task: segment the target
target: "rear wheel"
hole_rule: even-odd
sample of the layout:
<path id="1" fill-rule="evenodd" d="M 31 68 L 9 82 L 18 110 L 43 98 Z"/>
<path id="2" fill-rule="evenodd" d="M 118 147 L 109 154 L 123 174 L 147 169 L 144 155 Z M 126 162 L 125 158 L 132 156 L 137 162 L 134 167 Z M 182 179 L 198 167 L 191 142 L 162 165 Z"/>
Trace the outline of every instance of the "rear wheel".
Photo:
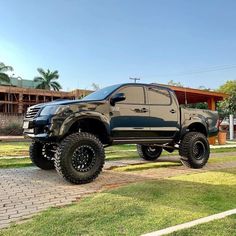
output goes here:
<path id="1" fill-rule="evenodd" d="M 181 157 L 181 162 L 185 165 L 191 168 L 197 168 L 195 169 L 201 168 L 206 165 L 207 162 L 209 158 L 210 153 L 210 149 L 207 137 L 203 134 L 198 132 L 188 132 L 184 137 L 181 142 L 180 146 L 179 153 Z"/>
<path id="2" fill-rule="evenodd" d="M 35 165 L 40 168 L 45 170 L 49 170 L 54 169 L 54 158 L 57 146 L 55 144 L 49 143 L 42 143 L 35 141 L 34 140 L 30 146 L 30 158 Z"/>
<path id="3" fill-rule="evenodd" d="M 163 147 L 154 146 L 138 145 L 137 146 L 137 150 L 140 157 L 145 160 L 149 161 L 153 161 L 160 157 L 161 154 L 163 149 L 161 148 Z"/>
<path id="4" fill-rule="evenodd" d="M 55 166 L 58 173 L 64 178 L 68 181 L 75 184 L 82 184 L 90 182 L 94 180 L 99 174 L 102 170 L 104 163 L 105 157 L 103 145 L 97 137 L 91 134 L 83 132 L 72 134 L 66 137 L 62 142 L 59 149 L 58 148 L 57 154 L 55 160 Z"/>

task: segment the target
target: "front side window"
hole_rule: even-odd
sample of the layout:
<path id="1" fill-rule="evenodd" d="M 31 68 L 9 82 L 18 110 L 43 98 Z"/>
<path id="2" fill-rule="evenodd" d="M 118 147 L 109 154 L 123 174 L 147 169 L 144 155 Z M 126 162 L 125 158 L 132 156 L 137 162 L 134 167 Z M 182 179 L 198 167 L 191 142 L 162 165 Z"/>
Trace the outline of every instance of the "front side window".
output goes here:
<path id="1" fill-rule="evenodd" d="M 148 88 L 148 94 L 149 104 L 158 105 L 169 105 L 171 104 L 171 100 L 169 91 L 165 89 L 160 88 L 156 88 L 152 87 L 154 88 Z"/>
<path id="2" fill-rule="evenodd" d="M 124 101 L 119 102 L 119 103 L 132 104 L 144 104 L 145 102 L 144 94 L 144 90 L 143 87 L 139 86 L 129 86 L 131 87 L 126 87 L 119 90 L 119 93 L 124 93 L 126 98 Z"/>

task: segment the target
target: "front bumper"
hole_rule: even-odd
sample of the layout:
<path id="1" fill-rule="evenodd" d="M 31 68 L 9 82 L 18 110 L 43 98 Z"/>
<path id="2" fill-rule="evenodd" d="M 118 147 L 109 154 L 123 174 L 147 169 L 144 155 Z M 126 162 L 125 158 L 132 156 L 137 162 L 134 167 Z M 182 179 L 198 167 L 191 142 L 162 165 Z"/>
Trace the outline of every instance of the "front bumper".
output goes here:
<path id="1" fill-rule="evenodd" d="M 50 130 L 51 125 L 48 117 L 38 117 L 34 119 L 24 119 L 23 124 L 23 133 L 25 137 L 28 137 L 33 139 L 37 139 L 41 141 L 46 141 L 51 138 L 52 134 Z"/>
<path id="2" fill-rule="evenodd" d="M 24 136 L 27 137 L 34 139 L 45 140 L 49 139 L 49 135 L 45 133 L 43 134 L 39 134 L 29 133 L 25 133 L 24 131 Z"/>
<path id="3" fill-rule="evenodd" d="M 55 116 L 40 116 L 42 117 L 37 117 L 33 119 L 29 119 L 25 118 L 24 120 L 23 127 L 23 133 L 25 137 L 28 137 L 32 139 L 36 139 L 43 142 L 46 141 L 46 142 L 51 141 L 56 141 L 60 140 L 60 129 L 64 119 L 61 119 Z M 26 126 L 24 127 L 25 122 Z"/>

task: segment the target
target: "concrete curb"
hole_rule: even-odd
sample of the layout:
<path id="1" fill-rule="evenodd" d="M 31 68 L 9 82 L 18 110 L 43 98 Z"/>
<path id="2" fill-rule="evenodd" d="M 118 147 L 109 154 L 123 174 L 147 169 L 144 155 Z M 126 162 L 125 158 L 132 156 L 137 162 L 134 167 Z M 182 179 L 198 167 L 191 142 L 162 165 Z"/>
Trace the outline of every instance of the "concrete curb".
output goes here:
<path id="1" fill-rule="evenodd" d="M 29 142 L 30 140 L 23 137 L 25 136 L 0 136 L 0 141 L 3 142 L 20 142 L 18 141 Z"/>
<path id="2" fill-rule="evenodd" d="M 141 235 L 144 236 L 159 236 L 168 234 L 184 229 L 190 228 L 197 225 L 209 222 L 215 220 L 224 218 L 231 215 L 236 214 L 236 208 L 231 210 L 230 210 L 216 214 L 206 217 L 195 220 L 181 224 L 164 229 Z"/>
<path id="3" fill-rule="evenodd" d="M 215 145 L 210 145 L 210 148 L 213 149 L 217 149 L 232 148 L 236 148 L 236 144 L 226 144 L 224 145 L 217 145 L 213 146 Z"/>

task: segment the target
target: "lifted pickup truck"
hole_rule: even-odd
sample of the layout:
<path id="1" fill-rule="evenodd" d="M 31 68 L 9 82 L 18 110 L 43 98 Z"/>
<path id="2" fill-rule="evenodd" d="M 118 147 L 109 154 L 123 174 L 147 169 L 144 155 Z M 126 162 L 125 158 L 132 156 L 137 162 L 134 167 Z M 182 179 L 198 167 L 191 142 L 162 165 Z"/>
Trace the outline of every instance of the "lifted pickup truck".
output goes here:
<path id="1" fill-rule="evenodd" d="M 103 168 L 105 156 L 104 152 L 104 148 L 110 145 L 117 144 L 137 144 L 137 149 L 140 156 L 146 160 L 151 161 L 157 159 L 161 154 L 163 149 L 171 152 L 178 148 L 182 163 L 192 168 L 202 168 L 207 162 L 209 157 L 210 151 L 209 145 L 207 137 L 217 135 L 218 131 L 218 116 L 217 112 L 206 110 L 188 109 L 180 108 L 175 93 L 171 89 L 153 84 L 135 84 L 134 83 L 113 85 L 99 90 L 87 96 L 80 100 L 61 100 L 37 105 L 29 107 L 23 123 L 24 135 L 33 139 L 30 149 L 30 157 L 36 166 L 46 170 L 56 168 L 57 172 L 67 180 L 75 184 L 88 183 L 95 179 L 99 174 Z"/>

